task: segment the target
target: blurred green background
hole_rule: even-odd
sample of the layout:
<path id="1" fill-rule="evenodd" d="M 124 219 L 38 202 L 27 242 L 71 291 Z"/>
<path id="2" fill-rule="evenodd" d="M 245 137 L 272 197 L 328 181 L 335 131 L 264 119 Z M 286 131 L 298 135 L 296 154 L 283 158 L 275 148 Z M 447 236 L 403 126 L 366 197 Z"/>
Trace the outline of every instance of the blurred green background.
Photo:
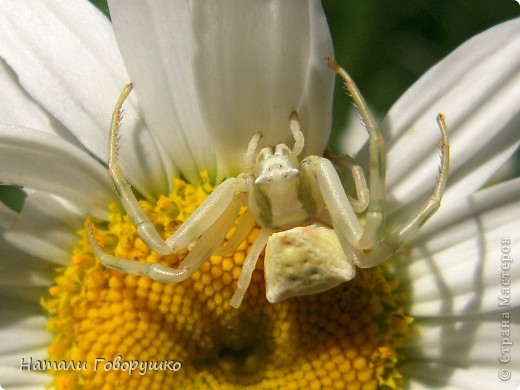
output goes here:
<path id="1" fill-rule="evenodd" d="M 520 16 L 520 5 L 512 0 L 322 0 L 328 18 L 335 47 L 335 55 L 341 65 L 347 69 L 357 83 L 363 94 L 377 116 L 382 118 L 399 96 L 410 86 L 429 68 L 470 37 L 500 22 Z M 333 128 L 331 143 L 335 144 L 339 133 L 347 121 L 346 110 L 352 106 L 341 88 L 336 88 Z M 21 208 L 20 189 L 0 185 L 0 199 L 14 209 Z M 520 154 L 517 153 L 515 164 L 509 176 L 520 176 Z M 90 0 L 104 12 L 108 14 L 107 0 Z"/>
<path id="2" fill-rule="evenodd" d="M 324 0 L 323 4 L 328 18 L 335 46 L 335 53 L 338 60 L 351 74 L 370 105 L 378 116 L 382 117 L 407 88 L 432 66 L 469 38 L 486 29 L 503 21 L 520 16 L 520 6 L 513 0 L 394 0 L 390 1 L 376 0 Z M 341 88 L 336 88 L 334 130 L 339 131 L 344 123 L 344 107 L 348 107 L 348 100 Z"/>

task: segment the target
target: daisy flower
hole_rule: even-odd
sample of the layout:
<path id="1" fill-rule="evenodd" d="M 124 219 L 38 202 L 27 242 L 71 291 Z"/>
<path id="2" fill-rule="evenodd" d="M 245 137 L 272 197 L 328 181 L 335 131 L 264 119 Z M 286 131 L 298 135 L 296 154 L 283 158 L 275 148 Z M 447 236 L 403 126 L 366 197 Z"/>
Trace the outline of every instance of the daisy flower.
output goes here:
<path id="1" fill-rule="evenodd" d="M 411 387 L 510 388 L 520 382 L 519 353 L 513 342 L 520 332 L 518 270 L 520 179 L 484 187 L 518 148 L 520 81 L 520 19 L 504 23 L 471 39 L 423 76 L 392 108 L 382 124 L 387 143 L 388 220 L 390 228 L 412 214 L 433 189 L 438 161 L 435 116 L 442 111 L 448 119 L 451 150 L 451 172 L 442 207 L 408 248 L 383 266 L 359 271 L 354 279 L 329 291 L 270 304 L 266 301 L 261 259 L 240 309 L 228 305 L 245 257 L 258 231 L 256 227 L 232 255 L 210 257 L 189 280 L 171 285 L 105 268 L 95 258 L 83 227 L 88 215 L 96 220 L 96 233 L 105 250 L 125 258 L 176 266 L 187 251 L 164 257 L 150 251 L 138 237 L 106 174 L 108 127 L 114 104 L 123 86 L 132 80 L 136 91 L 125 103 L 125 118 L 121 129 L 120 162 L 143 208 L 164 236 L 170 236 L 223 179 L 241 173 L 247 144 L 255 129 L 263 131 L 265 145 L 286 142 L 289 113 L 298 110 L 305 137 L 304 155 L 322 155 L 328 140 L 334 75 L 322 59 L 332 54 L 331 38 L 319 1 L 225 2 L 109 1 L 112 23 L 85 0 L 5 1 L 0 2 L 0 183 L 23 187 L 27 195 L 20 213 L 0 204 L 0 314 L 0 385 L 6 388 L 122 388 L 392 388 Z M 366 161 L 366 149 L 351 151 L 360 162 Z"/>

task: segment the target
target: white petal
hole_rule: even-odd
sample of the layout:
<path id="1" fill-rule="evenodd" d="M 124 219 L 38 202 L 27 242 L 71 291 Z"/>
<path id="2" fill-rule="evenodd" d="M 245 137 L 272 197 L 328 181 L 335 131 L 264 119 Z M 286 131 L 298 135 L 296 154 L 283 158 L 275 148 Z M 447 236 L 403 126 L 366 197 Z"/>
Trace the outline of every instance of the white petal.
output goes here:
<path id="1" fill-rule="evenodd" d="M 0 262 L 0 288 L 6 291 L 11 292 L 13 288 L 24 289 L 35 287 L 39 288 L 43 287 L 47 287 L 51 285 L 53 281 L 53 271 L 58 264 L 51 261 L 54 260 L 49 258 L 44 261 L 40 258 L 37 258 L 15 248 L 5 241 L 4 237 L 0 235 L 0 252 L 2 255 Z M 34 302 L 38 301 L 39 296 L 34 296 Z"/>
<path id="2" fill-rule="evenodd" d="M 48 285 L 44 287 L 38 286 L 10 286 L 8 287 L 0 286 L 0 297 L 1 295 L 3 300 L 9 298 L 15 300 L 18 304 L 21 302 L 25 302 L 31 304 L 37 304 L 42 296 L 46 296 L 48 291 L 50 284 L 46 284 Z"/>
<path id="3" fill-rule="evenodd" d="M 469 196 L 460 198 L 441 207 L 437 212 L 438 217 L 433 221 L 431 221 L 422 228 L 414 241 L 417 243 L 424 243 L 428 241 L 428 248 L 434 251 L 476 235 L 478 231 L 482 227 L 479 222 L 480 216 L 484 214 L 495 215 L 503 214 L 507 220 L 514 220 L 520 209 L 520 179 L 516 178 L 481 190 Z M 435 245 L 435 241 L 439 239 L 444 240 Z M 506 210 L 500 211 L 503 207 L 509 209 L 511 213 Z"/>
<path id="4" fill-rule="evenodd" d="M 10 227 L 16 216 L 16 213 L 12 210 L 6 206 L 0 200 L 0 233 L 1 233 L 9 227 Z"/>
<path id="5" fill-rule="evenodd" d="M 416 337 L 414 344 L 404 350 L 407 361 L 402 367 L 402 371 L 406 376 L 430 386 L 447 386 L 451 388 L 472 389 L 501 389 L 510 389 L 512 384 L 520 378 L 520 366 L 516 363 L 520 358 L 520 350 L 513 345 L 508 355 L 511 360 L 508 364 L 500 363 L 498 359 L 501 355 L 503 359 L 508 359 L 506 355 L 502 355 L 501 345 L 502 341 L 512 340 L 513 336 L 503 336 L 501 332 L 508 331 L 513 335 L 520 333 L 520 325 L 514 323 L 512 318 L 506 321 L 507 325 L 502 324 L 503 319 L 500 313 L 491 313 L 495 318 L 471 317 L 454 318 L 450 320 L 424 321 L 419 322 L 420 333 Z M 498 375 L 500 369 L 508 369 L 512 375 L 510 382 L 500 381 Z"/>
<path id="6" fill-rule="evenodd" d="M 52 376 L 43 372 L 36 371 L 24 372 L 20 371 L 19 364 L 17 367 L 0 365 L 0 383 L 4 386 L 6 390 L 41 390 L 52 381 Z"/>
<path id="7" fill-rule="evenodd" d="M 83 222 L 79 215 L 75 215 L 54 197 L 40 193 L 35 193 L 28 196 L 25 200 L 23 208 L 11 228 L 4 235 L 7 241 L 19 249 L 35 256 L 59 262 L 64 262 L 70 259 L 72 249 L 79 237 L 74 233 L 82 227 Z"/>
<path id="8" fill-rule="evenodd" d="M 2 257 L 0 264 L 0 296 L 3 298 L 0 306 L 0 312 L 3 320 L 8 320 L 8 311 L 12 308 L 19 309 L 21 303 L 24 302 L 31 307 L 31 313 L 37 308 L 37 312 L 41 311 L 40 306 L 40 298 L 47 295 L 48 288 L 54 283 L 54 268 L 52 263 L 40 260 L 39 262 L 27 255 L 22 253 L 17 257 L 10 257 L 13 252 L 12 250 L 4 251 L 6 243 L 0 238 L 0 246 Z"/>
<path id="9" fill-rule="evenodd" d="M 0 237 L 0 252 L 2 255 L 0 263 L 0 267 L 2 271 L 0 286 L 17 285 L 16 278 L 9 278 L 9 274 L 14 274 L 19 270 L 21 273 L 18 279 L 27 281 L 18 285 L 31 285 L 32 276 L 33 270 L 35 275 L 49 275 L 44 278 L 47 279 L 51 276 L 54 269 L 58 266 L 67 264 L 70 260 L 70 253 L 67 259 L 52 257 L 43 258 L 40 256 L 34 256 L 28 253 L 25 248 L 19 249 L 8 242 L 5 238 L 5 231 Z"/>
<path id="10" fill-rule="evenodd" d="M 208 3 L 203 1 L 194 1 L 194 37 L 199 46 L 195 56 L 196 79 L 205 119 L 219 152 L 219 159 L 235 169 L 242 166 L 246 147 L 255 129 L 260 129 L 264 135 L 263 145 L 273 145 L 284 142 L 294 143 L 288 131 L 288 117 L 293 110 L 299 111 L 303 131 L 306 137 L 306 147 L 302 155 L 314 154 L 321 155 L 327 142 L 330 129 L 331 107 L 334 73 L 325 65 L 324 58 L 333 54 L 332 44 L 328 27 L 320 2 L 295 0 L 282 2 L 274 0 L 261 2 L 220 1 Z"/>
<path id="11" fill-rule="evenodd" d="M 114 200 L 115 195 L 112 189 L 105 170 L 102 166 L 86 153 L 55 136 L 30 129 L 10 126 L 0 125 L 0 178 L 4 184 L 24 186 L 57 195 L 68 200 L 84 211 L 96 216 L 105 217 L 107 205 Z"/>
<path id="12" fill-rule="evenodd" d="M 39 360 L 48 358 L 48 353 L 47 349 L 52 340 L 52 336 L 46 329 L 46 324 L 47 320 L 44 315 L 33 314 L 34 310 L 27 306 L 22 302 L 10 302 L 10 307 L 1 307 L 2 317 L 2 323 L 0 326 L 0 340 L 2 340 L 2 350 L 0 354 L 0 385 L 8 389 L 19 389 L 38 388 L 42 388 L 51 381 L 51 377 L 44 372 L 38 371 L 20 371 L 21 363 Z"/>
<path id="13" fill-rule="evenodd" d="M 59 134 L 70 142 L 75 142 L 71 134 L 57 121 L 48 113 L 39 106 L 23 89 L 19 83 L 17 76 L 7 64 L 0 58 L 0 116 L 2 123 L 9 124 L 38 129 L 45 132 L 58 135 Z"/>
<path id="14" fill-rule="evenodd" d="M 10 291 L 14 288 L 21 290 L 33 287 L 48 287 L 52 284 L 53 280 L 50 272 L 40 271 L 25 267 L 13 267 L 15 266 L 4 267 L 4 264 L 0 264 L 0 287 L 4 288 L 9 287 L 4 291 Z M 26 293 L 21 294 L 26 296 Z"/>
<path id="15" fill-rule="evenodd" d="M 439 163 L 438 153 L 440 133 L 435 122 L 436 115 L 441 112 L 447 116 L 451 149 L 450 172 L 447 192 L 444 199 L 446 204 L 456 198 L 473 192 L 485 183 L 510 157 L 519 145 L 518 128 L 520 124 L 520 116 L 517 103 L 520 99 L 520 19 L 516 19 L 497 26 L 471 39 L 430 70 L 402 96 L 392 108 L 383 123 L 386 134 L 388 157 L 387 181 L 390 189 L 390 208 L 398 204 L 408 210 L 417 206 L 417 199 L 426 197 L 433 189 Z"/>
<path id="16" fill-rule="evenodd" d="M 198 175 L 198 171 L 213 166 L 215 148 L 221 171 L 226 175 L 238 173 L 242 168 L 246 147 L 255 129 L 260 129 L 264 134 L 264 144 L 275 144 L 289 140 L 292 144 L 288 131 L 288 117 L 292 110 L 299 110 L 307 146 L 303 154 L 321 154 L 328 138 L 334 74 L 325 65 L 323 58 L 332 54 L 332 46 L 326 21 L 320 3 L 316 1 L 216 2 L 182 2 L 154 4 L 114 0 L 110 2 L 113 19 L 119 41 L 146 115 L 147 121 L 164 143 L 183 173 L 189 178 Z"/>
<path id="17" fill-rule="evenodd" d="M 128 81 L 124 65 L 117 48 L 111 25 L 107 19 L 90 2 L 74 0 L 45 1 L 37 0 L 23 1 L 5 0 L 0 3 L 0 55 L 16 73 L 27 92 L 66 127 L 99 159 L 106 159 L 108 137 L 107 133 L 113 108 L 121 90 Z M 127 142 L 123 143 L 121 153 L 122 164 L 134 185 L 144 194 L 149 196 L 154 192 L 164 192 L 167 188 L 166 176 L 155 142 L 139 120 L 134 102 L 128 105 L 126 120 L 133 123 L 125 130 Z M 145 172 L 150 169 L 149 178 Z"/>
<path id="18" fill-rule="evenodd" d="M 21 356 L 29 351 L 48 347 L 52 340 L 52 335 L 46 329 L 47 318 L 43 316 L 34 316 L 28 315 L 24 318 L 12 323 L 9 317 L 9 313 L 3 312 L 2 316 L 5 322 L 0 329 L 0 340 L 2 340 L 2 352 L 1 350 L 2 362 L 5 356 L 17 354 Z"/>
<path id="19" fill-rule="evenodd" d="M 495 365 L 501 353 L 500 346 L 503 330 L 510 333 L 510 337 L 503 336 L 511 340 L 511 335 L 517 335 L 520 331 L 520 324 L 514 324 L 515 313 L 509 309 L 507 312 L 498 312 L 490 313 L 484 316 L 463 316 L 450 318 L 417 320 L 419 332 L 409 346 L 404 348 L 408 359 L 413 360 L 424 359 L 438 361 L 456 366 L 460 365 L 481 364 Z M 513 351 L 513 358 L 520 357 L 520 351 Z M 504 320 L 503 313 L 510 318 Z M 520 314 L 517 308 L 516 315 Z"/>
<path id="20" fill-rule="evenodd" d="M 402 264 L 400 279 L 409 281 L 411 308 L 412 315 L 455 315 L 494 310 L 498 310 L 499 298 L 503 289 L 502 279 L 511 284 L 520 283 L 520 267 L 509 261 L 506 254 L 515 260 L 520 256 L 520 230 L 517 225 L 520 218 L 520 178 L 482 191 L 466 199 L 462 199 L 445 210 L 442 218 L 440 218 L 420 235 L 418 244 L 414 245 L 413 262 L 409 264 Z M 520 302 L 520 289 L 511 289 L 511 302 Z M 503 272 L 509 273 L 504 276 Z"/>
<path id="21" fill-rule="evenodd" d="M 207 135 L 201 116 L 195 89 L 192 69 L 193 63 L 191 56 L 193 40 L 190 26 L 191 12 L 189 2 L 158 0 L 153 2 L 137 0 L 115 0 L 109 2 L 111 16 L 118 43 L 148 125 L 163 145 L 169 157 L 181 171 L 183 175 L 191 181 L 198 181 L 200 171 L 205 169 L 214 171 L 215 165 L 214 149 Z"/>
<path id="22" fill-rule="evenodd" d="M 518 390 L 518 388 L 513 384 L 508 381 L 500 381 L 498 377 L 500 368 L 497 365 L 493 366 L 472 365 L 466 368 L 460 368 L 440 363 L 428 361 L 407 364 L 401 368 L 401 373 L 406 377 L 412 378 L 409 388 L 413 390 L 420 389 L 432 389 L 439 388 L 445 390 Z"/>
<path id="23" fill-rule="evenodd" d="M 5 320 L 0 323 L 0 327 L 3 328 L 8 327 L 9 324 L 15 324 L 26 319 L 27 318 L 33 316 L 39 316 L 42 314 L 43 310 L 39 301 L 40 297 L 38 297 L 32 301 L 21 301 L 11 297 L 6 297 L 2 296 L 0 303 L 0 310 Z"/>

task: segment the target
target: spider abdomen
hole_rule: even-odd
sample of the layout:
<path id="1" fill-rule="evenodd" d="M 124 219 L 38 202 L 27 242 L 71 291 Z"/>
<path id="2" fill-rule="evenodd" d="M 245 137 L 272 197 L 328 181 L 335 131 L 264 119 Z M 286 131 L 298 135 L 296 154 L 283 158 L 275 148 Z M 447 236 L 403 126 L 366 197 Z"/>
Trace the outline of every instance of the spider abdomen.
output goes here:
<path id="1" fill-rule="evenodd" d="M 307 226 L 298 227 L 273 234 L 269 239 L 266 248 L 264 267 L 266 286 L 266 295 L 269 302 L 275 303 L 290 297 L 313 294 L 328 290 L 354 277 L 356 272 L 355 267 L 347 258 L 333 229 L 320 224 L 312 224 Z"/>

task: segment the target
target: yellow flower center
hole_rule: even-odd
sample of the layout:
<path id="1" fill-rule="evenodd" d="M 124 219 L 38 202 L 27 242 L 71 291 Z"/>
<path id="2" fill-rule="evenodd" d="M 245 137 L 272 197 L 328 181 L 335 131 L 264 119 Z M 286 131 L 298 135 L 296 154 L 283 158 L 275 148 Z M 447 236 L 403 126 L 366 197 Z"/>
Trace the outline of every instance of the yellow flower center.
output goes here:
<path id="1" fill-rule="evenodd" d="M 392 277 L 389 266 L 359 271 L 354 279 L 325 293 L 289 299 L 275 305 L 266 301 L 262 258 L 260 259 L 241 307 L 235 310 L 229 303 L 247 253 L 259 229 L 255 229 L 235 253 L 224 257 L 212 256 L 189 280 L 176 284 L 167 284 L 105 268 L 94 256 L 84 230 L 73 253 L 70 265 L 60 270 L 55 285 L 50 290 L 51 298 L 41 301 L 50 315 L 47 328 L 56 335 L 49 349 L 49 361 L 74 364 L 75 368 L 50 370 L 54 377 L 53 386 L 60 389 L 165 388 L 200 389 L 230 388 L 271 389 L 325 388 L 352 389 L 401 388 L 403 380 L 397 369 L 398 349 L 410 336 L 411 318 L 403 313 L 404 296 L 398 292 L 398 280 Z M 113 205 L 109 221 L 96 223 L 96 236 L 107 252 L 140 262 L 158 262 L 175 268 L 188 251 L 162 257 L 150 251 L 140 239 L 126 214 Z M 143 200 L 140 204 L 166 238 L 197 208 L 212 190 L 207 175 L 203 175 L 203 183 L 197 187 L 176 179 L 172 195 L 160 198 L 155 205 Z"/>

